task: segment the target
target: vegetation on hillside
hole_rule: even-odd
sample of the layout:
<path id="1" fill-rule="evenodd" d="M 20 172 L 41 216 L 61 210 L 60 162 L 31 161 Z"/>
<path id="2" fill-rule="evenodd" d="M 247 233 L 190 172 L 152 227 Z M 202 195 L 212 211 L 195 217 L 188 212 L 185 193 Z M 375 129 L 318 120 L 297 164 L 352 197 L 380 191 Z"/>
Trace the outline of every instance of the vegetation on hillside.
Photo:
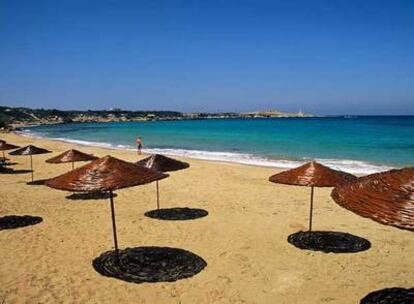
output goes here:
<path id="1" fill-rule="evenodd" d="M 73 111 L 65 111 L 54 109 L 37 109 L 21 108 L 23 107 L 16 108 L 0 106 L 0 127 L 26 125 L 32 124 L 55 123 L 85 122 L 96 121 L 121 121 L 146 120 L 169 119 L 179 119 L 183 114 L 179 112 L 169 111 L 136 111 L 114 110 L 103 110 Z"/>

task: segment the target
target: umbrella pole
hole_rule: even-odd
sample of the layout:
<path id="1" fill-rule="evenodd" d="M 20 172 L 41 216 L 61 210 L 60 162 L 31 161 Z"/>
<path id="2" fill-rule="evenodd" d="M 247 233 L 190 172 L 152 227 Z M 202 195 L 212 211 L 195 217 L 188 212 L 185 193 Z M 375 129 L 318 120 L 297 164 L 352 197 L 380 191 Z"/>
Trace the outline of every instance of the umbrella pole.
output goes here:
<path id="1" fill-rule="evenodd" d="M 30 155 L 31 169 L 31 174 L 32 184 L 34 180 L 33 165 L 33 160 L 32 155 Z"/>
<path id="2" fill-rule="evenodd" d="M 159 183 L 157 179 L 156 184 L 157 199 L 157 207 L 158 211 L 160 209 L 159 202 Z"/>
<path id="3" fill-rule="evenodd" d="M 113 195 L 112 190 L 109 191 L 110 195 L 111 213 L 112 217 L 113 233 L 115 249 L 116 253 L 117 262 L 120 266 L 120 259 L 118 247 L 117 236 L 116 230 L 115 213 L 113 199 Z"/>
<path id="4" fill-rule="evenodd" d="M 3 149 L 2 152 L 4 160 L 5 162 L 5 151 Z"/>
<path id="5" fill-rule="evenodd" d="M 312 185 L 311 189 L 310 202 L 310 206 L 309 223 L 309 236 L 311 235 L 312 229 L 312 225 L 313 209 L 313 202 L 314 192 L 314 188 Z"/>
<path id="6" fill-rule="evenodd" d="M 74 170 L 74 161 L 72 161 L 72 170 Z"/>

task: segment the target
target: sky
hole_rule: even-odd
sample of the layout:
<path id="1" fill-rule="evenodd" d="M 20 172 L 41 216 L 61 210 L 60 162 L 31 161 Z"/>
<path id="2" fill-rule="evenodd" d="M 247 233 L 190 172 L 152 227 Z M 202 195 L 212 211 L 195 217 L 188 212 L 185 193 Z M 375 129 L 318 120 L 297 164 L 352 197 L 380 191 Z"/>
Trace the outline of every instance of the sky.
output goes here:
<path id="1" fill-rule="evenodd" d="M 325 115 L 350 114 L 414 114 L 414 1 L 410 0 L 268 0 L 202 0 L 198 1 L 118 0 L 0 0 L 0 105 L 68 109 L 106 109 L 114 107 L 131 110 L 174 110 L 186 112 L 211 112 L 226 111 L 239 112 L 273 109 L 296 112 L 300 109 L 309 113 Z"/>

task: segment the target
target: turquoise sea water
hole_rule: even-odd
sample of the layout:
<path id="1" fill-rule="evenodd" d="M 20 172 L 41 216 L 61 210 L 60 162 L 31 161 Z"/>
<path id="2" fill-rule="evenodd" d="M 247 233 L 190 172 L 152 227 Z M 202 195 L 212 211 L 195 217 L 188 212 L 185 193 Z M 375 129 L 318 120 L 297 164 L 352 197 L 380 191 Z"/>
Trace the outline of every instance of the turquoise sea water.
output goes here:
<path id="1" fill-rule="evenodd" d="M 133 149 L 136 136 L 142 136 L 145 150 L 150 153 L 163 153 L 173 155 L 286 168 L 295 166 L 309 159 L 317 159 L 330 166 L 354 173 L 370 173 L 396 167 L 414 165 L 414 116 L 373 117 L 360 117 L 265 119 L 202 120 L 142 122 L 64 124 L 34 127 L 25 129 L 23 133 L 90 145 L 106 146 L 122 149 Z"/>

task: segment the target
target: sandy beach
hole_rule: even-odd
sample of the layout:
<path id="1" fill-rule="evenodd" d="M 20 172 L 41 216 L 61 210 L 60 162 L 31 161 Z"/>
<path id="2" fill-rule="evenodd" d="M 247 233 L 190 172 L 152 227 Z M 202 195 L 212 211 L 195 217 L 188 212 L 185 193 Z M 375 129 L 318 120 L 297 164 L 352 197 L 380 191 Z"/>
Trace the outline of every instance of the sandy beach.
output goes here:
<path id="1" fill-rule="evenodd" d="M 188 221 L 161 221 L 145 217 L 144 213 L 156 207 L 155 183 L 117 191 L 115 204 L 120 248 L 144 246 L 165 246 L 186 249 L 202 257 L 208 264 L 205 269 L 193 277 L 172 283 L 136 284 L 102 276 L 91 265 L 93 259 L 105 251 L 113 249 L 112 230 L 108 200 L 69 200 L 65 198 L 69 193 L 42 186 L 28 186 L 30 174 L 0 174 L 1 192 L 0 216 L 13 215 L 30 215 L 43 217 L 43 223 L 18 229 L 0 231 L 0 303 L 10 304 L 15 303 L 276 303 L 331 304 L 356 303 L 369 292 L 388 287 L 413 287 L 414 238 L 411 232 L 381 225 L 358 216 L 336 205 L 330 197 L 331 188 L 315 189 L 314 229 L 345 232 L 368 239 L 373 247 L 361 253 L 337 254 L 299 250 L 287 242 L 287 237 L 294 232 L 307 229 L 309 206 L 309 188 L 273 184 L 267 180 L 277 169 L 186 159 L 192 165 L 189 169 L 171 173 L 169 178 L 160 181 L 161 207 L 191 207 L 205 209 L 209 213 L 207 217 Z M 110 155 L 129 161 L 141 160 L 134 152 L 82 146 L 42 139 L 35 139 L 12 134 L 1 134 L 0 138 L 16 145 L 32 144 L 54 151 L 50 154 L 34 156 L 35 179 L 51 178 L 70 170 L 71 164 L 47 164 L 44 160 L 71 148 L 101 156 Z M 15 169 L 28 169 L 30 165 L 29 157 L 10 156 Z"/>

